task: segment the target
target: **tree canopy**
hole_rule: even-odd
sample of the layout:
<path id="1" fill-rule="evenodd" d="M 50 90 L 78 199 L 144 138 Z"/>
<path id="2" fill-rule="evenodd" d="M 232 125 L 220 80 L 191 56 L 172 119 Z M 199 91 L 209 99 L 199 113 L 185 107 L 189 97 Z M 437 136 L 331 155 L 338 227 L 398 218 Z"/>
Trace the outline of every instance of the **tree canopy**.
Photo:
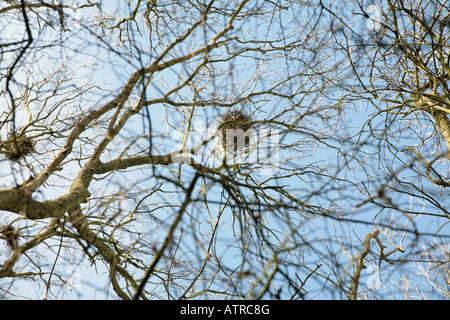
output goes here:
<path id="1" fill-rule="evenodd" d="M 75 1 L 13 0 L 0 3 L 0 225 L 0 235 L 4 243 L 0 258 L 0 296 L 5 299 L 86 297 L 132 299 L 384 299 L 449 297 L 449 220 L 450 100 L 450 4 L 446 1 L 345 1 L 194 0 L 190 1 Z"/>

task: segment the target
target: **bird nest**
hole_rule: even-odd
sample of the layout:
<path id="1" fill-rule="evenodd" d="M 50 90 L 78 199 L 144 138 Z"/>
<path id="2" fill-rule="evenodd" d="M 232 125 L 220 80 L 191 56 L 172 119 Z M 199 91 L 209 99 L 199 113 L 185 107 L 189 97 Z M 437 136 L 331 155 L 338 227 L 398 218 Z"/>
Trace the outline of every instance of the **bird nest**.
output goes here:
<path id="1" fill-rule="evenodd" d="M 15 136 L 11 134 L 6 141 L 0 142 L 0 152 L 8 159 L 12 161 L 17 161 L 21 158 L 25 158 L 28 154 L 29 155 L 35 151 L 35 144 L 33 140 L 22 135 Z"/>
<path id="2" fill-rule="evenodd" d="M 246 133 L 251 127 L 251 117 L 243 112 L 239 110 L 234 110 L 226 113 L 219 121 L 219 129 L 221 133 L 222 139 L 222 145 L 224 149 L 233 150 L 235 151 L 239 149 L 243 146 L 249 144 L 248 138 Z"/>
<path id="3" fill-rule="evenodd" d="M 0 230 L 1 236 L 6 242 L 7 246 L 12 250 L 13 250 L 17 249 L 18 245 L 19 233 L 17 229 L 10 225 L 6 225 L 8 226 L 0 226 Z"/>

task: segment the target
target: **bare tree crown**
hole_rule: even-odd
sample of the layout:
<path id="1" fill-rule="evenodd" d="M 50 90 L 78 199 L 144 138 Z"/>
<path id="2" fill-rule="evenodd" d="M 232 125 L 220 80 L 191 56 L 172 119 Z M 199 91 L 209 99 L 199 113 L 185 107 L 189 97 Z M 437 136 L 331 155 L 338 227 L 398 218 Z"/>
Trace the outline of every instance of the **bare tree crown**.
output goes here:
<path id="1" fill-rule="evenodd" d="M 66 2 L 23 0 L 0 3 L 0 69 L 2 90 L 0 96 L 0 237 L 5 243 L 0 255 L 0 298 L 21 297 L 55 299 L 78 296 L 130 299 L 226 299 L 403 298 L 432 292 L 432 297 L 448 297 L 448 236 L 450 170 L 450 88 L 450 4 L 445 1 L 257 1 L 242 0 L 180 1 L 82 1 Z M 31 285 L 38 287 L 36 296 L 25 289 Z M 442 279 L 429 282 L 428 288 L 421 279 Z"/>

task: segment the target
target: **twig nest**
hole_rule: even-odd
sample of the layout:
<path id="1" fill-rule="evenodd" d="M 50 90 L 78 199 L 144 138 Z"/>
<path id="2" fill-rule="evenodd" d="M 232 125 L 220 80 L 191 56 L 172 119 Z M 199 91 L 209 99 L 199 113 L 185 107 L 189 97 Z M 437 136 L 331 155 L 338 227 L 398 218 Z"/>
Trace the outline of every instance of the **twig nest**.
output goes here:
<path id="1" fill-rule="evenodd" d="M 8 226 L 0 226 L 0 230 L 1 236 L 6 242 L 7 246 L 12 250 L 14 251 L 18 246 L 19 233 L 17 229 L 10 225 L 6 225 Z"/>
<path id="2" fill-rule="evenodd" d="M 226 113 L 219 121 L 219 128 L 222 138 L 222 145 L 224 149 L 229 150 L 233 150 L 235 151 L 242 148 L 249 143 L 246 133 L 251 127 L 251 117 L 240 110 L 233 110 Z"/>
<path id="3" fill-rule="evenodd" d="M 25 158 L 28 155 L 34 152 L 35 142 L 30 138 L 25 137 L 27 136 L 21 135 L 15 136 L 11 134 L 8 138 L 9 139 L 0 143 L 0 152 L 8 159 L 12 161 L 17 161 L 21 158 Z"/>

